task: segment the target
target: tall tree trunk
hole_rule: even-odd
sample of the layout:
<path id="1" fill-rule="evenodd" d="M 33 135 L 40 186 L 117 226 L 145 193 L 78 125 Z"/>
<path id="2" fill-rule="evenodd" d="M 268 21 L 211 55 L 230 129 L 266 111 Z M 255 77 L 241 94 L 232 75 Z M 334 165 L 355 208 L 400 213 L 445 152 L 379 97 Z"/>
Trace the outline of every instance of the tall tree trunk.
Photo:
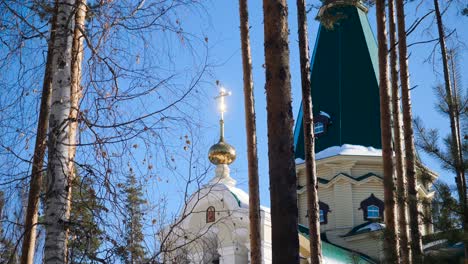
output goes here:
<path id="1" fill-rule="evenodd" d="M 398 43 L 399 57 L 402 104 L 403 112 L 403 121 L 404 141 L 406 161 L 406 175 L 408 184 L 408 198 L 410 233 L 411 263 L 422 263 L 422 245 L 421 234 L 419 228 L 419 220 L 418 203 L 416 186 L 415 151 L 414 139 L 411 108 L 411 100 L 409 86 L 408 64 L 407 55 L 407 47 L 405 23 L 405 17 L 403 0 L 396 0 L 396 6 L 398 33 L 399 42 Z"/>
<path id="2" fill-rule="evenodd" d="M 73 126 L 70 120 L 72 109 L 76 95 L 72 83 L 73 71 L 77 69 L 73 57 L 73 42 L 74 38 L 75 10 L 77 6 L 77 2 L 73 0 L 65 0 L 58 2 L 58 7 L 56 29 L 56 37 L 54 45 L 53 59 L 54 63 L 52 79 L 52 99 L 49 124 L 50 129 L 49 138 L 49 144 L 46 201 L 45 212 L 46 235 L 45 242 L 44 261 L 46 264 L 67 263 L 67 238 L 70 207 L 69 201 L 72 183 L 72 179 L 73 173 L 70 169 L 70 157 L 74 156 L 70 147 L 70 143 L 74 143 L 72 130 Z"/>
<path id="3" fill-rule="evenodd" d="M 395 205 L 393 171 L 394 171 L 393 164 L 392 136 L 391 121 L 391 106 L 389 90 L 388 67 L 388 48 L 386 32 L 385 0 L 376 0 L 376 12 L 378 44 L 379 66 L 380 107 L 381 130 L 382 146 L 382 151 L 384 178 L 384 201 L 385 205 L 384 216 L 385 225 L 384 248 L 385 259 L 384 263 L 398 263 L 398 242 L 396 234 Z"/>
<path id="4" fill-rule="evenodd" d="M 82 63 L 84 51 L 83 42 L 84 36 L 83 36 L 87 7 L 86 0 L 76 0 L 75 19 L 72 48 L 71 61 L 71 81 L 70 104 L 70 111 L 68 121 L 70 127 L 69 132 L 69 143 L 68 170 L 70 174 L 68 182 L 69 182 L 68 189 L 69 187 L 67 202 L 67 214 L 69 217 L 71 212 L 72 190 L 72 184 L 76 176 L 75 161 L 77 139 L 77 133 L 79 109 L 79 104 L 82 94 L 81 82 L 82 68 Z M 67 260 L 71 259 L 67 255 L 66 256 Z M 67 238 L 68 236 L 68 229 L 67 231 Z"/>
<path id="5" fill-rule="evenodd" d="M 273 263 L 299 263 L 298 219 L 295 166 L 293 140 L 293 122 L 291 99 L 291 86 L 289 60 L 288 25 L 287 19 L 288 10 L 286 0 L 263 0 L 264 22 L 264 31 L 265 63 L 267 106 L 268 135 L 270 188 L 272 231 L 272 251 Z"/>
<path id="6" fill-rule="evenodd" d="M 319 211 L 318 184 L 316 173 L 314 127 L 312 105 L 311 90 L 309 48 L 307 26 L 306 4 L 305 0 L 297 0 L 297 6 L 298 28 L 301 75 L 302 98 L 303 120 L 305 147 L 305 161 L 306 177 L 307 199 L 308 217 L 310 244 L 310 263 L 322 263 L 322 253 L 320 235 L 320 222 Z"/>
<path id="7" fill-rule="evenodd" d="M 256 127 L 256 119 L 253 86 L 252 67 L 250 43 L 249 30 L 248 7 L 247 0 L 239 0 L 240 27 L 243 69 L 245 115 L 247 144 L 249 183 L 249 207 L 250 241 L 250 260 L 252 264 L 262 264 L 260 223 L 261 219 L 260 212 L 259 183 L 258 168 L 257 146 Z"/>
<path id="8" fill-rule="evenodd" d="M 395 11 L 394 8 L 394 0 L 389 0 L 388 6 L 389 14 L 389 28 L 390 50 L 390 61 L 391 81 L 392 99 L 393 121 L 393 129 L 395 153 L 395 169 L 397 181 L 397 195 L 398 227 L 399 231 L 398 233 L 401 263 L 406 264 L 410 263 L 409 252 L 407 218 L 406 214 L 407 210 L 406 177 L 404 168 L 403 149 L 401 134 L 401 125 L 399 93 L 397 59 Z"/>
<path id="9" fill-rule="evenodd" d="M 456 61 L 456 50 L 452 49 L 448 51 L 448 56 L 450 63 L 450 71 L 452 75 L 453 99 L 454 115 L 456 124 L 458 140 L 459 147 L 462 149 L 463 144 L 461 142 L 462 135 L 460 129 L 460 109 L 458 92 L 457 75 L 457 69 L 455 59 Z M 464 151 L 460 151 L 459 156 L 460 154 L 460 162 L 464 161 L 463 160 L 463 152 Z M 465 188 L 466 186 L 466 181 L 465 183 Z M 466 193 L 465 196 L 466 198 Z"/>
<path id="10" fill-rule="evenodd" d="M 47 134 L 49 118 L 49 114 L 51 97 L 50 97 L 52 86 L 52 74 L 53 52 L 55 36 L 55 25 L 57 18 L 57 10 L 55 10 L 51 21 L 50 37 L 48 43 L 48 49 L 43 84 L 43 88 L 40 107 L 38 121 L 35 145 L 30 184 L 27 209 L 26 213 L 24 229 L 24 236 L 22 245 L 21 264 L 30 264 L 34 263 L 34 257 L 36 241 L 36 231 L 38 219 L 39 199 L 43 182 L 43 167 L 46 148 Z"/>
<path id="11" fill-rule="evenodd" d="M 438 0 L 434 0 L 434 5 L 438 30 L 441 53 L 442 59 L 445 84 L 446 100 L 448 108 L 451 132 L 452 148 L 453 157 L 455 162 L 456 174 L 456 181 L 460 203 L 461 203 L 463 217 L 464 239 L 464 262 L 468 264 L 468 215 L 467 200 L 466 185 L 465 172 L 463 162 L 463 156 L 461 144 L 461 139 L 458 126 L 457 118 L 456 99 L 452 93 L 452 85 L 449 71 L 449 67 L 444 28 L 439 6 Z"/>
<path id="12" fill-rule="evenodd" d="M 70 177 L 70 183 L 76 177 L 75 173 L 76 171 L 74 165 L 76 150 L 76 139 L 78 122 L 79 104 L 82 94 L 81 83 L 83 52 L 84 26 L 87 8 L 86 4 L 86 0 L 76 0 L 75 24 L 74 28 L 72 49 L 71 66 L 71 84 L 70 105 L 69 124 L 70 128 L 69 137 L 70 146 L 68 164 L 68 169 L 71 174 Z M 71 197 L 72 191 L 69 192 L 68 206 L 68 210 L 70 210 Z"/>

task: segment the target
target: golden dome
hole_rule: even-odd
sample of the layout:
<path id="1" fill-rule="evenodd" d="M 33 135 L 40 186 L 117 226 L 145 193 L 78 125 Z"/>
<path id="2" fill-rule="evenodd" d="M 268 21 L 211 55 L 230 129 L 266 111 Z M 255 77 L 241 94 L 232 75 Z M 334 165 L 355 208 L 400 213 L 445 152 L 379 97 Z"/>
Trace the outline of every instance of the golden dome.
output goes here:
<path id="1" fill-rule="evenodd" d="M 221 140 L 216 144 L 215 144 L 209 149 L 209 153 L 208 155 L 209 159 L 213 164 L 217 165 L 222 164 L 226 164 L 228 165 L 232 163 L 236 158 L 236 152 L 235 148 L 230 145 L 222 140 Z"/>

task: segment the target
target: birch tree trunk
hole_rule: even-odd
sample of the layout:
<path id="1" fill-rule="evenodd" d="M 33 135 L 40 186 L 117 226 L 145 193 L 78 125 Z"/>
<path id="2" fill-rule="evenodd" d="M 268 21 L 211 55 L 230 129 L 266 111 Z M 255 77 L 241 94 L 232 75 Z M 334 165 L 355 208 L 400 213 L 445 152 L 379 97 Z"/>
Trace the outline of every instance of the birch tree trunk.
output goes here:
<path id="1" fill-rule="evenodd" d="M 298 218 L 296 184 L 293 138 L 293 123 L 291 99 L 291 85 L 289 61 L 288 24 L 287 18 L 288 10 L 286 0 L 263 0 L 265 64 L 267 107 L 268 139 L 271 210 L 272 228 L 272 256 L 274 264 L 299 263 Z"/>
<path id="2" fill-rule="evenodd" d="M 310 69 L 309 48 L 307 28 L 306 5 L 305 0 L 297 0 L 297 6 L 298 28 L 301 75 L 302 98 L 303 120 L 305 147 L 305 161 L 306 177 L 307 199 L 310 251 L 310 263 L 322 264 L 322 250 L 320 236 L 319 198 L 318 197 L 318 184 L 316 172 L 315 153 L 315 143 L 314 126 L 312 106 L 311 90 Z"/>
<path id="3" fill-rule="evenodd" d="M 410 234 L 411 263 L 422 263 L 422 245 L 421 234 L 419 228 L 419 220 L 418 203 L 416 186 L 417 182 L 416 178 L 415 161 L 415 150 L 411 108 L 411 100 L 409 86 L 408 64 L 407 55 L 407 47 L 405 23 L 405 17 L 403 0 L 396 0 L 396 6 L 398 33 L 398 46 L 400 71 L 401 91 L 403 114 L 403 120 L 404 142 L 406 162 L 406 175 L 408 183 L 408 198 Z"/>
<path id="4" fill-rule="evenodd" d="M 72 47 L 74 31 L 76 1 L 72 0 L 64 0 L 58 2 L 56 30 L 56 37 L 54 45 L 53 59 L 54 63 L 52 78 L 52 96 L 49 125 L 50 129 L 49 140 L 47 183 L 45 214 L 46 237 L 45 242 L 44 261 L 46 264 L 67 263 L 67 235 L 70 207 L 69 201 L 71 189 L 72 175 L 69 165 L 71 153 L 70 142 L 72 133 L 70 133 L 72 126 L 69 121 L 73 101 L 72 82 Z"/>
<path id="5" fill-rule="evenodd" d="M 260 223 L 261 219 L 260 212 L 259 183 L 258 168 L 257 143 L 256 130 L 256 119 L 253 86 L 252 67 L 249 28 L 248 9 L 247 0 L 239 0 L 240 28 L 242 56 L 243 70 L 245 114 L 247 144 L 249 183 L 249 207 L 250 241 L 250 260 L 252 264 L 262 264 Z"/>
<path id="6" fill-rule="evenodd" d="M 51 22 L 50 37 L 48 43 L 48 49 L 43 84 L 43 88 L 39 113 L 34 154 L 32 167 L 27 209 L 26 213 L 24 229 L 24 236 L 22 245 L 21 264 L 30 264 L 34 263 L 34 257 L 36 242 L 36 232 L 38 221 L 39 198 L 43 181 L 43 167 L 46 148 L 48 124 L 49 120 L 49 112 L 51 100 L 50 96 L 52 87 L 53 52 L 55 36 L 55 26 L 57 15 L 57 10 L 54 11 Z"/>
<path id="7" fill-rule="evenodd" d="M 376 0 L 376 7 L 377 32 L 378 44 L 379 66 L 380 107 L 381 130 L 382 146 L 382 152 L 384 176 L 384 201 L 385 205 L 384 216 L 385 225 L 384 246 L 384 250 L 385 258 L 384 263 L 398 263 L 398 242 L 396 234 L 395 205 L 393 171 L 394 171 L 393 164 L 392 136 L 391 121 L 391 106 L 388 82 L 388 48 L 386 32 L 385 0 Z"/>
<path id="8" fill-rule="evenodd" d="M 445 40 L 445 35 L 444 28 L 439 6 L 438 0 L 434 0 L 434 5 L 439 37 L 439 44 L 442 57 L 446 97 L 445 99 L 447 103 L 451 130 L 452 150 L 456 171 L 456 176 L 455 180 L 457 185 L 459 199 L 462 207 L 464 236 L 464 262 L 468 264 L 468 240 L 467 236 L 468 232 L 468 219 L 467 196 L 465 173 L 465 169 L 463 163 L 463 155 L 461 143 L 460 128 L 458 127 L 459 121 L 457 120 L 458 112 L 456 104 L 456 99 L 452 91 L 456 94 L 456 92 L 451 83 L 447 50 Z"/>
<path id="9" fill-rule="evenodd" d="M 399 231 L 398 233 L 401 264 L 408 264 L 410 260 L 409 255 L 407 213 L 407 209 L 406 178 L 404 167 L 403 151 L 403 147 L 401 133 L 401 129 L 400 104 L 399 93 L 397 60 L 396 33 L 395 13 L 394 6 L 394 0 L 389 0 L 388 6 L 389 14 L 389 28 L 390 50 L 390 60 L 391 82 L 392 98 L 393 120 L 393 129 L 395 153 L 395 169 L 397 181 L 397 195 L 398 227 Z"/>
<path id="10" fill-rule="evenodd" d="M 76 139 L 78 122 L 79 104 L 82 94 L 81 81 L 83 53 L 83 42 L 84 38 L 83 33 L 87 7 L 86 4 L 86 0 L 76 0 L 75 23 L 74 27 L 72 48 L 71 67 L 71 88 L 70 103 L 69 126 L 70 126 L 69 137 L 70 146 L 68 164 L 68 169 L 70 173 L 70 182 L 72 182 L 76 175 L 75 174 L 76 171 L 74 166 L 76 150 Z M 70 212 L 71 206 L 71 196 L 72 192 L 70 190 L 68 201 L 68 209 Z"/>

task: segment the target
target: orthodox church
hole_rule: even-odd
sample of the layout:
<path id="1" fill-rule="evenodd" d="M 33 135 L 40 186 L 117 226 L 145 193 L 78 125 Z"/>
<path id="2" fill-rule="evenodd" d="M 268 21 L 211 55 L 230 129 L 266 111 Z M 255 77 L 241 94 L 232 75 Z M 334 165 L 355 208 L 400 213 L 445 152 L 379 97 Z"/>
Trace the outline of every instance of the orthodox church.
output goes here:
<path id="1" fill-rule="evenodd" d="M 383 171 L 380 129 L 377 46 L 367 18 L 367 9 L 360 2 L 343 0 L 324 5 L 319 12 L 319 17 L 329 14 L 339 18 L 332 28 L 320 25 L 311 62 L 311 88 L 314 110 L 314 129 L 316 137 L 316 154 L 322 247 L 324 263 L 377 263 L 382 259 L 383 213 Z M 236 180 L 230 176 L 229 166 L 236 158 L 235 148 L 224 141 L 223 109 L 221 112 L 221 134 L 219 142 L 209 149 L 209 159 L 216 167 L 215 174 L 211 181 L 195 192 L 179 215 L 181 224 L 174 232 L 173 243 L 180 248 L 165 257 L 175 263 L 249 263 L 249 218 L 248 214 L 249 198 L 246 192 L 236 187 Z M 307 212 L 305 178 L 302 110 L 300 108 L 295 129 L 295 145 L 299 223 L 298 229 L 299 233 L 301 263 L 306 263 L 309 255 L 308 246 Z M 271 263 L 271 222 L 269 208 L 261 207 L 261 230 L 263 263 Z M 423 183 L 418 180 L 418 194 L 420 199 L 432 200 L 431 184 L 438 176 L 429 171 L 431 181 Z M 432 226 L 428 224 L 420 227 L 423 235 L 432 232 Z M 222 107 L 227 94 L 223 89 L 219 96 Z M 420 207 L 421 211 L 431 209 Z"/>

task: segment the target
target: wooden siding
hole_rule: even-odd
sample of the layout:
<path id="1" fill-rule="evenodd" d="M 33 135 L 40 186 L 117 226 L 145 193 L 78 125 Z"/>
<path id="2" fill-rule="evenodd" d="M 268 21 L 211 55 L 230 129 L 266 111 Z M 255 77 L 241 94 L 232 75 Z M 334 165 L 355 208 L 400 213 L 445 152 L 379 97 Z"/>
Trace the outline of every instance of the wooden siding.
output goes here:
<path id="1" fill-rule="evenodd" d="M 330 180 L 340 173 L 344 173 L 348 176 L 341 176 L 326 184 L 319 183 L 319 188 L 318 193 L 320 201 L 329 205 L 330 211 L 328 215 L 328 224 L 321 224 L 321 232 L 325 232 L 328 238 L 331 242 L 344 247 L 364 253 L 379 260 L 382 249 L 381 237 L 379 237 L 380 232 L 374 232 L 367 235 L 363 234 L 358 237 L 346 238 L 341 237 L 352 229 L 351 228 L 365 222 L 362 209 L 360 211 L 360 203 L 372 194 L 381 200 L 384 200 L 382 176 L 383 178 L 383 173 L 381 157 L 349 156 L 335 156 L 317 161 L 317 176 L 322 179 Z M 302 189 L 298 195 L 299 223 L 308 226 L 307 211 L 307 189 Z M 297 164 L 298 185 L 305 187 L 304 165 Z M 418 194 L 421 199 L 432 199 L 431 194 L 426 191 L 419 190 Z M 421 230 L 423 234 L 433 232 L 432 226 L 421 224 Z M 377 177 L 372 176 L 356 181 L 347 177 L 356 179 L 369 173 L 374 173 Z"/>

